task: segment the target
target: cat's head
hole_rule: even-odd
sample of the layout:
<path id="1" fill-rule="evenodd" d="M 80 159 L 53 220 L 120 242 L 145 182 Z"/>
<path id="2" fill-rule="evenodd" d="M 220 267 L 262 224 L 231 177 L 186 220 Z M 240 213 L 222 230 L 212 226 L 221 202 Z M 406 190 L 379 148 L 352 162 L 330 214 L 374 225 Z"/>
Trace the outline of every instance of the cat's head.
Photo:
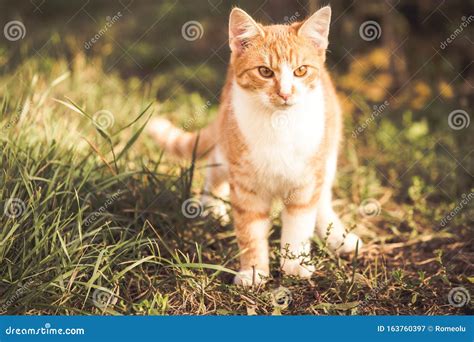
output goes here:
<path id="1" fill-rule="evenodd" d="M 249 15 L 241 9 L 234 8 L 230 14 L 229 27 L 229 43 L 232 51 L 231 62 L 235 78 L 239 86 L 251 95 L 265 107 L 275 110 L 289 108 L 303 100 L 308 93 L 317 86 L 325 60 L 331 14 L 330 6 L 326 6 L 319 10 L 306 20 L 288 25 L 275 25 L 265 26 L 258 23 Z"/>

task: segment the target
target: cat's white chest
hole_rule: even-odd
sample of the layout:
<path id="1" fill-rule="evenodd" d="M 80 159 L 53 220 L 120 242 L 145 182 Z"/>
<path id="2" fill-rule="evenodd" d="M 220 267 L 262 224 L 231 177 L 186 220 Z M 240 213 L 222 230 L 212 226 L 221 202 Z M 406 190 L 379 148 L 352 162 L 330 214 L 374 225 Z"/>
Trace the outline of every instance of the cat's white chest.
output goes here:
<path id="1" fill-rule="evenodd" d="M 313 177 L 310 170 L 311 165 L 310 161 L 319 147 L 324 131 L 324 99 L 322 95 L 321 87 L 317 87 L 315 91 L 307 96 L 304 100 L 288 109 L 270 113 L 261 111 L 251 98 L 240 90 L 234 91 L 233 109 L 240 129 L 246 141 L 249 151 L 248 157 L 256 172 L 257 181 L 269 191 L 273 193 L 284 191 L 289 187 L 297 186 L 304 183 L 308 177 Z"/>

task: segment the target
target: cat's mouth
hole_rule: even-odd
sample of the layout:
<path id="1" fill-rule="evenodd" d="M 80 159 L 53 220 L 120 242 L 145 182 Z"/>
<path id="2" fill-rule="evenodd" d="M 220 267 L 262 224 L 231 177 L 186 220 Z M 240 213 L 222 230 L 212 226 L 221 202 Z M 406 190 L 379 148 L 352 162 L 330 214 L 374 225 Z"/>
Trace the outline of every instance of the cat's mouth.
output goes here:
<path id="1" fill-rule="evenodd" d="M 288 101 L 283 101 L 285 102 L 275 104 L 275 106 L 281 109 L 284 108 L 288 108 L 294 105 L 295 103 L 295 101 L 291 100 L 286 100 Z"/>
<path id="2" fill-rule="evenodd" d="M 296 102 L 294 98 L 292 98 L 284 100 L 279 98 L 269 97 L 268 101 L 271 106 L 279 110 L 291 107 L 296 104 L 297 100 Z"/>

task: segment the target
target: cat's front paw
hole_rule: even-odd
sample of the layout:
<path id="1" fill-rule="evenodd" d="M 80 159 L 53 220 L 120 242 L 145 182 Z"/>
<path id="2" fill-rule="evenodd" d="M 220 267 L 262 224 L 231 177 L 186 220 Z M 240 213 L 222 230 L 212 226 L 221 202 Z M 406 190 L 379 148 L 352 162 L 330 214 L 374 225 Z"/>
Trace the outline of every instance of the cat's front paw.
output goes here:
<path id="1" fill-rule="evenodd" d="M 345 238 L 342 245 L 338 248 L 337 248 L 336 252 L 342 255 L 347 254 L 351 254 L 355 252 L 356 248 L 360 251 L 363 245 L 362 241 L 357 235 L 353 233 L 349 233 Z"/>
<path id="2" fill-rule="evenodd" d="M 265 272 L 257 269 L 254 270 L 252 269 L 248 270 L 242 270 L 235 276 L 234 280 L 234 284 L 244 286 L 260 285 L 265 283 L 268 277 L 268 273 Z"/>
<path id="3" fill-rule="evenodd" d="M 315 267 L 312 265 L 308 265 L 298 259 L 283 259 L 281 263 L 281 267 L 283 272 L 287 275 L 294 276 L 302 278 L 310 278 L 315 271 Z"/>

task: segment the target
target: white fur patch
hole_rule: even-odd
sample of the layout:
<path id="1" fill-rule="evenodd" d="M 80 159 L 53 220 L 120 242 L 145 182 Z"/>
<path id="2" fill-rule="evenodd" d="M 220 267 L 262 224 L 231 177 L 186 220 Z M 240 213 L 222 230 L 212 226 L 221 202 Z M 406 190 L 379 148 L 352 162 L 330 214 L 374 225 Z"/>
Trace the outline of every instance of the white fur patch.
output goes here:
<path id="1" fill-rule="evenodd" d="M 317 209 L 313 208 L 296 214 L 291 214 L 283 210 L 282 221 L 281 252 L 282 253 L 281 266 L 285 274 L 309 278 L 314 270 L 314 266 L 308 264 L 310 252 L 310 240 L 314 233 Z"/>
<path id="2" fill-rule="evenodd" d="M 289 94 L 291 94 L 292 84 L 293 86 L 293 80 L 294 76 L 293 75 L 293 71 L 289 65 L 285 64 L 281 66 L 280 87 L 280 93 Z"/>
<path id="3" fill-rule="evenodd" d="M 246 287 L 252 286 L 253 285 L 257 285 L 264 284 L 268 275 L 266 272 L 259 270 L 255 270 L 255 272 L 252 268 L 252 270 L 246 270 L 238 272 L 234 279 L 234 284 L 239 285 Z"/>
<path id="4" fill-rule="evenodd" d="M 309 161 L 319 147 L 324 133 L 325 107 L 322 85 L 320 84 L 312 91 L 300 96 L 297 103 L 292 106 L 284 107 L 280 109 L 272 110 L 270 106 L 263 104 L 261 99 L 258 95 L 249 93 L 234 82 L 232 98 L 232 106 L 240 129 L 250 150 L 250 160 L 256 171 L 256 183 L 273 195 L 282 195 L 288 188 L 301 185 L 310 177 L 315 177 L 309 169 Z"/>
<path id="5" fill-rule="evenodd" d="M 313 237 L 316 220 L 316 208 L 293 214 L 284 211 L 282 217 L 282 222 L 283 228 L 282 227 L 281 247 L 284 249 L 288 244 L 289 251 L 299 257 L 309 253 L 310 249 L 310 239 Z"/>

